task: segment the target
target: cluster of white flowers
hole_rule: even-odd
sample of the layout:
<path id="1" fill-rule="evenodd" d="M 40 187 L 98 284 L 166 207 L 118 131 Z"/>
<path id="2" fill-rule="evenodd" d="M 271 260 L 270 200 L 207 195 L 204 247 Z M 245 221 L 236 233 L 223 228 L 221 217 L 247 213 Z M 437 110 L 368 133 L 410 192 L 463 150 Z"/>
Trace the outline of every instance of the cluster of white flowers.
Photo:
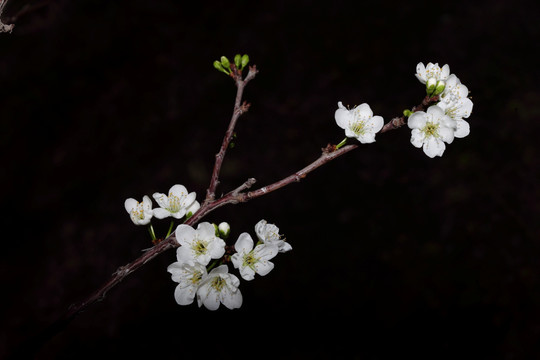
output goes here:
<path id="1" fill-rule="evenodd" d="M 468 97 L 469 92 L 466 86 L 462 84 L 457 76 L 450 73 L 450 65 L 445 65 L 441 68 L 438 64 L 428 63 L 426 67 L 423 63 L 418 63 L 416 70 L 416 77 L 421 83 L 426 85 L 426 92 L 429 97 L 439 96 L 437 103 L 431 106 L 425 111 L 416 111 L 409 116 L 408 125 L 412 130 L 411 143 L 418 148 L 422 147 L 425 154 L 432 158 L 436 156 L 442 156 L 445 149 L 445 143 L 450 144 L 456 138 L 462 138 L 468 135 L 470 131 L 469 123 L 463 119 L 469 117 L 472 111 L 473 103 Z M 343 106 L 342 102 L 338 102 L 338 108 L 335 113 L 335 119 L 338 126 L 345 130 L 346 137 L 355 138 L 362 143 L 370 143 L 375 142 L 375 135 L 384 127 L 384 119 L 380 116 L 374 116 L 370 106 L 365 103 L 350 109 Z"/>
<path id="2" fill-rule="evenodd" d="M 174 293 L 175 300 L 180 305 L 190 305 L 197 297 L 197 303 L 199 307 L 203 305 L 210 310 L 217 310 L 221 304 L 230 309 L 239 308 L 242 304 L 243 298 L 239 290 L 240 280 L 234 275 L 230 273 L 226 263 L 230 260 L 235 268 L 239 269 L 240 275 L 244 280 L 253 280 L 256 273 L 263 277 L 273 269 L 274 265 L 269 261 L 280 252 L 287 252 L 293 248 L 279 234 L 279 228 L 272 224 L 268 224 L 264 219 L 256 223 L 255 230 L 258 240 L 256 245 L 248 233 L 241 233 L 234 246 L 236 252 L 231 256 L 226 254 L 226 245 L 224 240 L 219 237 L 228 235 L 230 229 L 227 223 L 222 223 L 218 226 L 206 222 L 200 223 L 196 229 L 184 224 L 178 226 L 175 232 L 176 238 L 180 246 L 177 250 L 177 260 L 166 269 L 171 275 L 172 280 L 178 283 Z"/>
<path id="3" fill-rule="evenodd" d="M 429 96 L 439 95 L 439 100 L 436 104 L 432 105 L 425 111 L 414 112 L 408 119 L 408 126 L 412 129 L 411 142 L 417 148 L 422 147 L 425 154 L 431 158 L 442 155 L 446 147 L 445 143 L 449 144 L 453 142 L 454 138 L 462 138 L 468 135 L 470 131 L 469 123 L 463 119 L 468 118 L 472 111 L 473 103 L 468 97 L 469 92 L 466 86 L 462 84 L 458 77 L 450 72 L 449 66 L 445 65 L 441 68 L 436 64 L 429 63 L 425 67 L 423 63 L 418 63 L 416 76 L 426 87 L 426 91 Z"/>
<path id="4" fill-rule="evenodd" d="M 200 207 L 199 202 L 195 200 L 196 196 L 195 192 L 188 193 L 187 189 L 182 185 L 176 184 L 170 188 L 168 195 L 160 193 L 154 193 L 153 197 L 159 205 L 159 208 L 152 209 L 152 202 L 150 198 L 145 195 L 141 203 L 132 198 L 127 199 L 124 204 L 126 210 L 129 214 L 131 219 L 135 225 L 145 225 L 149 224 L 153 216 L 159 219 L 170 217 L 177 219 L 194 214 Z"/>

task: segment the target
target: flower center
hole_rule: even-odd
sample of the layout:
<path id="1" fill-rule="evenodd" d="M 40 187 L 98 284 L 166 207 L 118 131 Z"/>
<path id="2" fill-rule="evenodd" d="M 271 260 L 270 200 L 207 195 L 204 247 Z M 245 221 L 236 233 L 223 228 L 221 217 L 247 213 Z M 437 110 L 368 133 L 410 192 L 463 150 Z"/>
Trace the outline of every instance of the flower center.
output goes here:
<path id="1" fill-rule="evenodd" d="M 435 124 L 431 122 L 427 122 L 426 124 L 421 130 L 425 135 L 427 137 L 432 137 L 430 136 L 437 137 L 438 137 L 438 130 L 440 126 L 439 124 Z"/>
<path id="2" fill-rule="evenodd" d="M 203 274 L 201 273 L 203 272 L 197 271 L 195 272 L 194 272 L 192 277 L 190 279 L 192 284 L 195 285 L 199 283 L 202 278 Z"/>
<path id="3" fill-rule="evenodd" d="M 168 210 L 171 212 L 175 213 L 179 211 L 181 207 L 181 205 L 180 198 L 177 196 L 173 194 L 169 194 L 169 198 L 168 196 L 169 202 L 169 206 Z"/>
<path id="4" fill-rule="evenodd" d="M 226 283 L 224 279 L 222 277 L 218 276 L 217 276 L 212 280 L 211 285 L 211 286 L 219 292 L 222 290 Z"/>
<path id="5" fill-rule="evenodd" d="M 137 203 L 137 206 L 132 209 L 131 212 L 133 215 L 135 217 L 142 220 L 144 219 L 144 209 L 142 204 L 141 203 Z"/>
<path id="6" fill-rule="evenodd" d="M 193 251 L 195 252 L 196 256 L 199 256 L 205 254 L 207 251 L 207 242 L 204 241 L 197 239 L 192 246 Z"/>
<path id="7" fill-rule="evenodd" d="M 351 129 L 356 135 L 363 135 L 365 132 L 365 123 L 362 121 L 359 120 L 352 124 Z"/>
<path id="8" fill-rule="evenodd" d="M 249 267 L 253 269 L 254 269 L 254 265 L 259 261 L 259 258 L 255 257 L 251 251 L 250 253 L 246 254 L 243 259 L 243 266 L 245 267 Z"/>

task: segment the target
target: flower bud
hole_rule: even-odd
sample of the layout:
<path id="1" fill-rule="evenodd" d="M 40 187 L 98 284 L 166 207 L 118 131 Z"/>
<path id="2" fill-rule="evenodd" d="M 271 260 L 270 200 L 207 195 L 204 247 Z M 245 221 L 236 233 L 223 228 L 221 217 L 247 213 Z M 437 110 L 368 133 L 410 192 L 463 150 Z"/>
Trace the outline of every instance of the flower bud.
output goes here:
<path id="1" fill-rule="evenodd" d="M 434 78 L 429 78 L 426 83 L 426 91 L 429 96 L 435 91 L 437 84 L 437 80 Z"/>
<path id="2" fill-rule="evenodd" d="M 227 57 L 223 56 L 222 55 L 220 59 L 222 67 L 228 70 L 230 70 L 230 63 Z"/>
<path id="3" fill-rule="evenodd" d="M 218 229 L 219 235 L 221 238 L 225 239 L 229 236 L 230 232 L 230 226 L 227 222 L 223 222 L 218 225 Z"/>
<path id="4" fill-rule="evenodd" d="M 242 55 L 240 54 L 236 54 L 234 58 L 234 62 L 238 70 L 239 69 L 241 68 L 241 61 Z"/>
<path id="5" fill-rule="evenodd" d="M 213 65 L 217 70 L 222 72 L 228 75 L 229 73 L 228 71 L 224 69 L 221 63 L 222 62 L 215 60 L 217 61 L 214 61 Z"/>
<path id="6" fill-rule="evenodd" d="M 445 87 L 445 81 L 441 80 L 439 80 L 436 85 L 435 90 L 433 94 L 433 96 L 439 95 L 440 94 L 444 91 Z"/>
<path id="7" fill-rule="evenodd" d="M 241 69 L 242 69 L 249 63 L 249 59 L 250 60 L 248 55 L 246 54 L 244 54 L 241 59 Z"/>
<path id="8" fill-rule="evenodd" d="M 414 113 L 410 110 L 406 109 L 403 111 L 403 115 L 406 117 L 409 117 Z"/>

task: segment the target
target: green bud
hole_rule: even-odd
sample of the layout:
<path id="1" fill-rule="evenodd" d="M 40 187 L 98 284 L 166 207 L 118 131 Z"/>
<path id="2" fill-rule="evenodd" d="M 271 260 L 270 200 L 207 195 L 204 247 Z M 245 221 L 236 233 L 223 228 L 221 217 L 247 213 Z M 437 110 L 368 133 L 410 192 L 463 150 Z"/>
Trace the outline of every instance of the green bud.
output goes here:
<path id="1" fill-rule="evenodd" d="M 241 61 L 242 55 L 240 54 L 236 54 L 234 58 L 234 62 L 238 70 L 239 69 L 241 68 Z"/>
<path id="2" fill-rule="evenodd" d="M 433 94 L 433 96 L 439 95 L 440 94 L 444 91 L 445 87 L 445 81 L 440 80 L 440 81 L 437 82 L 435 90 Z"/>
<path id="3" fill-rule="evenodd" d="M 240 69 L 242 70 L 249 62 L 249 56 L 246 54 L 244 54 L 241 59 L 241 65 Z"/>
<path id="4" fill-rule="evenodd" d="M 427 82 L 426 83 L 426 92 L 430 97 L 435 90 L 437 85 L 437 81 L 433 78 L 429 78 Z"/>
<path id="5" fill-rule="evenodd" d="M 224 222 L 223 222 L 218 225 L 219 236 L 223 239 L 227 239 L 230 233 L 230 226 L 228 223 Z"/>
<path id="6" fill-rule="evenodd" d="M 215 60 L 217 61 L 214 61 L 213 65 L 217 70 L 222 72 L 228 75 L 230 72 L 224 69 L 221 63 L 222 62 Z"/>
<path id="7" fill-rule="evenodd" d="M 230 70 L 230 63 L 227 57 L 223 56 L 221 56 L 221 63 L 224 68 L 228 70 Z"/>
<path id="8" fill-rule="evenodd" d="M 410 117 L 413 113 L 413 112 L 407 109 L 406 108 L 403 112 L 403 115 L 406 117 Z"/>

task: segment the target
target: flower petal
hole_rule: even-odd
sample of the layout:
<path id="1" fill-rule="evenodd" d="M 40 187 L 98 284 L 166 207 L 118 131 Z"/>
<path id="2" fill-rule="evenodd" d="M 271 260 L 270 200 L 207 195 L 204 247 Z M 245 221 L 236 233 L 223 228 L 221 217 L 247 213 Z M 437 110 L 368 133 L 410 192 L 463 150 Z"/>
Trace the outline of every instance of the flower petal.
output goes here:
<path id="1" fill-rule="evenodd" d="M 175 232 L 175 236 L 178 243 L 183 246 L 186 245 L 191 245 L 192 242 L 196 235 L 196 230 L 191 227 L 191 226 L 183 224 L 181 224 L 176 228 Z"/>
<path id="2" fill-rule="evenodd" d="M 124 204 L 125 208 L 125 210 L 129 213 L 131 212 L 133 208 L 137 207 L 139 203 L 138 201 L 132 198 L 127 198 L 129 199 L 126 199 Z"/>
<path id="3" fill-rule="evenodd" d="M 411 133 L 411 140 L 410 140 L 413 145 L 414 146 L 418 148 L 422 147 L 425 139 L 425 136 L 423 132 L 418 129 L 413 129 Z"/>
<path id="4" fill-rule="evenodd" d="M 167 217 L 171 216 L 171 213 L 167 210 L 163 208 L 159 207 L 161 208 L 155 208 L 153 211 L 154 216 L 159 219 L 163 219 Z"/>
<path id="5" fill-rule="evenodd" d="M 175 288 L 174 295 L 175 299 L 178 304 L 181 305 L 188 305 L 192 303 L 196 294 L 196 288 L 195 286 L 183 287 L 179 285 Z"/>
<path id="6" fill-rule="evenodd" d="M 240 234 L 234 246 L 235 250 L 240 253 L 246 253 L 250 252 L 253 248 L 254 244 L 254 242 L 252 238 L 249 233 L 245 232 Z"/>
<path id="7" fill-rule="evenodd" d="M 343 106 L 341 102 L 338 103 L 338 108 L 335 113 L 335 119 L 338 126 L 343 129 L 346 129 L 348 126 L 352 117 L 349 110 L 348 110 Z"/>
<path id="8" fill-rule="evenodd" d="M 173 195 L 179 197 L 179 198 L 188 194 L 187 188 L 186 190 L 185 186 L 179 184 L 175 184 L 177 185 L 172 186 L 169 191 L 169 195 Z"/>
<path id="9" fill-rule="evenodd" d="M 460 119 L 462 120 L 456 120 L 457 126 L 454 136 L 458 138 L 462 138 L 468 136 L 470 132 L 470 126 L 468 122 L 464 120 Z"/>
<path id="10" fill-rule="evenodd" d="M 426 124 L 427 120 L 426 113 L 422 111 L 418 111 L 413 113 L 413 114 L 409 116 L 407 124 L 408 124 L 409 128 L 414 129 L 419 129 L 423 128 Z"/>
<path id="11" fill-rule="evenodd" d="M 431 158 L 433 158 L 436 156 L 442 156 L 443 153 L 445 149 L 445 145 L 444 142 L 439 139 L 433 137 L 429 137 L 424 143 L 423 148 L 424 153 Z"/>
<path id="12" fill-rule="evenodd" d="M 453 142 L 454 136 L 454 128 L 442 127 L 438 130 L 439 137 L 441 140 L 449 144 Z"/>
<path id="13" fill-rule="evenodd" d="M 208 222 L 199 223 L 199 224 L 197 228 L 197 233 L 199 237 L 203 239 L 208 240 L 215 237 L 215 229 L 214 225 L 213 225 Z"/>

